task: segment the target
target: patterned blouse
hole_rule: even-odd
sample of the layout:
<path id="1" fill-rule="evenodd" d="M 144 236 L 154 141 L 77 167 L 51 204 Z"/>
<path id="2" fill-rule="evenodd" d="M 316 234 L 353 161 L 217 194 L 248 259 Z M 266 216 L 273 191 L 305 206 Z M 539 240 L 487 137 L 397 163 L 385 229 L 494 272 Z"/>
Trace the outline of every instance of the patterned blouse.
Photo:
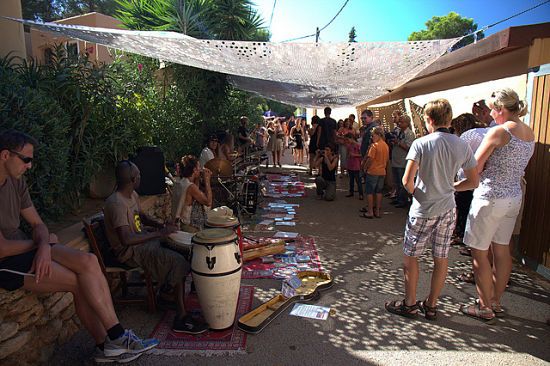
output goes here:
<path id="1" fill-rule="evenodd" d="M 514 136 L 507 127 L 502 126 L 510 135 L 511 139 L 505 146 L 495 149 L 488 159 L 486 163 L 483 171 L 480 175 L 480 185 L 474 192 L 474 197 L 484 199 L 498 199 L 522 196 L 522 192 L 520 182 L 529 161 L 534 151 L 535 141 L 524 141 Z"/>

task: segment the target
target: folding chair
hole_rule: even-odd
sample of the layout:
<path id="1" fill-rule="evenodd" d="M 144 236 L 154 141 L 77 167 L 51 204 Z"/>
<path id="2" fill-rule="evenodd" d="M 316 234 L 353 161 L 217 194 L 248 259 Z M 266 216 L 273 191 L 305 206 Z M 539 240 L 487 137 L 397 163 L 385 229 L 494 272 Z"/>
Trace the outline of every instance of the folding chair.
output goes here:
<path id="1" fill-rule="evenodd" d="M 150 313 L 156 312 L 156 294 L 150 274 L 145 272 L 140 268 L 131 268 L 117 261 L 111 250 L 105 231 L 104 218 L 103 213 L 99 213 L 91 217 L 83 219 L 84 228 L 89 241 L 91 250 L 97 257 L 101 268 L 112 290 L 114 281 L 117 277 L 120 281 L 121 293 L 121 297 L 113 297 L 113 302 L 117 304 L 125 304 L 146 303 Z M 146 287 L 147 296 L 143 298 L 128 297 L 128 287 L 142 287 Z M 129 282 L 127 278 L 137 271 L 145 282 Z"/>

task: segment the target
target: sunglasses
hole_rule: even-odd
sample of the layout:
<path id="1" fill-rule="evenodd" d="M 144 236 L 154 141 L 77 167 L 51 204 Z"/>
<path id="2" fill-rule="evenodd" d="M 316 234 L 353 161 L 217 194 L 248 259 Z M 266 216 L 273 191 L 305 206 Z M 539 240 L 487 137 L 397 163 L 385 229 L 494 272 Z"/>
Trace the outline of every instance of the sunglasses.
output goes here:
<path id="1" fill-rule="evenodd" d="M 23 163 L 27 164 L 32 163 L 33 159 L 33 157 L 29 157 L 12 150 L 7 150 L 11 153 L 16 155 Z"/>

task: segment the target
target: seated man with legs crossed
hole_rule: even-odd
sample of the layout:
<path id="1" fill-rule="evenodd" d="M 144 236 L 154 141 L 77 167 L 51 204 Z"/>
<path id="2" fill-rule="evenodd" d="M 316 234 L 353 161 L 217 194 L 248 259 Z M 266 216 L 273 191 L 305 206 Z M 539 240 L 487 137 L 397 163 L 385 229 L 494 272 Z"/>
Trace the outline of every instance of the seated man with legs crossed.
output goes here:
<path id="1" fill-rule="evenodd" d="M 140 267 L 151 273 L 154 280 L 172 286 L 175 290 L 177 313 L 172 326 L 172 331 L 193 334 L 199 334 L 204 332 L 208 329 L 207 325 L 194 319 L 186 312 L 184 302 L 184 281 L 190 270 L 190 265 L 183 255 L 165 247 L 161 246 L 159 239 L 165 239 L 168 235 L 176 230 L 175 226 L 161 224 L 150 218 L 141 211 L 139 203 L 139 197 L 135 190 L 139 187 L 141 178 L 139 168 L 129 160 L 123 160 L 117 164 L 115 171 L 117 190 L 107 198 L 104 207 L 106 233 L 110 244 L 113 251 L 119 261 L 131 267 Z M 156 228 L 158 230 L 147 230 L 143 225 Z"/>
<path id="2" fill-rule="evenodd" d="M 0 270 L 0 288 L 12 291 L 22 288 L 37 293 L 60 292 L 71 292 L 74 296 L 75 309 L 79 319 L 95 340 L 97 347 L 94 355 L 96 362 L 128 362 L 134 360 L 144 352 L 158 345 L 158 341 L 153 339 L 141 340 L 130 330 L 125 330 L 120 324 L 114 309 L 108 285 L 95 255 L 75 250 L 57 243 L 57 237 L 50 233 L 34 207 L 29 194 L 28 186 L 22 176 L 32 165 L 36 140 L 23 133 L 11 130 L 0 134 Z M 20 229 L 20 216 L 32 227 L 32 239 L 28 238 Z"/>

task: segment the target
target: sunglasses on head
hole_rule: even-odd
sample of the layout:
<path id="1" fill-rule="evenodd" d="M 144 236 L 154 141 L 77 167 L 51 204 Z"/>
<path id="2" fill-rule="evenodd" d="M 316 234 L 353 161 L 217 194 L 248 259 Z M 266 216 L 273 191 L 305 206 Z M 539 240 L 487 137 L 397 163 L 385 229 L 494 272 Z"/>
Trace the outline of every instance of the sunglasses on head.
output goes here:
<path id="1" fill-rule="evenodd" d="M 23 163 L 27 164 L 32 163 L 33 159 L 33 157 L 29 157 L 22 154 L 18 152 L 11 150 L 7 150 L 11 153 L 16 155 Z"/>

